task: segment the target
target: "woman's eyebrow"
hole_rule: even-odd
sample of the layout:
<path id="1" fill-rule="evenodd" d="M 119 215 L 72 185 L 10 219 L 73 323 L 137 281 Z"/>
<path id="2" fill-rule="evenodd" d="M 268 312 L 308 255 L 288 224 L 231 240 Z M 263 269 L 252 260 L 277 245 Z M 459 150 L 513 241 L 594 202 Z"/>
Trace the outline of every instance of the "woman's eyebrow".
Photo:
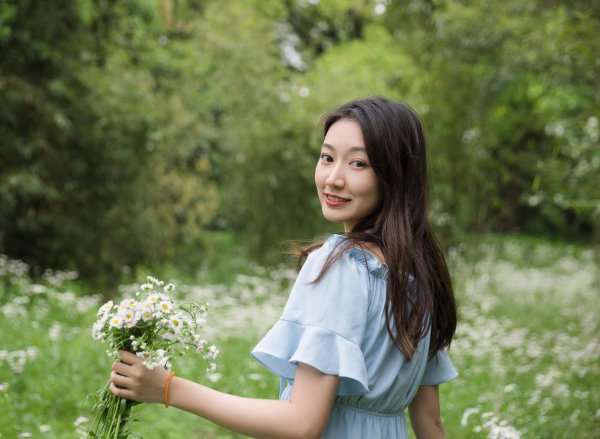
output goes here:
<path id="1" fill-rule="evenodd" d="M 363 146 L 354 146 L 348 149 L 351 152 L 362 152 L 366 153 L 367 151 L 365 147 Z M 335 147 L 329 144 L 325 143 L 323 143 L 321 147 L 333 150 L 335 150 Z"/>

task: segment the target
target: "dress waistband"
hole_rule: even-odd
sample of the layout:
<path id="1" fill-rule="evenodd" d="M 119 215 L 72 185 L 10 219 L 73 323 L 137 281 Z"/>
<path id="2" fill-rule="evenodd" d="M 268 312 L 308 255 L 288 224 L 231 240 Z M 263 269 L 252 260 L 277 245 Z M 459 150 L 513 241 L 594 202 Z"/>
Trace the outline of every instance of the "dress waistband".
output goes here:
<path id="1" fill-rule="evenodd" d="M 347 409 L 372 416 L 383 417 L 387 417 L 391 418 L 400 417 L 404 418 L 404 414 L 403 410 L 398 413 L 383 413 L 365 409 L 360 408 L 342 402 L 334 401 L 334 407 L 337 406 L 344 409 Z"/>

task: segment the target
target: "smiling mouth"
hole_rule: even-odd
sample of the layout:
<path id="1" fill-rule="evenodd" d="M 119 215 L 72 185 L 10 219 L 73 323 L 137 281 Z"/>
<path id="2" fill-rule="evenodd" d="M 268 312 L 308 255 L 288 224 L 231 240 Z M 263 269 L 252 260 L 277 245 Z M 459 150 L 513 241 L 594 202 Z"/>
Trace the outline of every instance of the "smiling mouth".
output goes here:
<path id="1" fill-rule="evenodd" d="M 352 200 L 349 199 L 340 197 L 329 194 L 325 194 L 325 199 L 328 205 L 342 205 Z"/>

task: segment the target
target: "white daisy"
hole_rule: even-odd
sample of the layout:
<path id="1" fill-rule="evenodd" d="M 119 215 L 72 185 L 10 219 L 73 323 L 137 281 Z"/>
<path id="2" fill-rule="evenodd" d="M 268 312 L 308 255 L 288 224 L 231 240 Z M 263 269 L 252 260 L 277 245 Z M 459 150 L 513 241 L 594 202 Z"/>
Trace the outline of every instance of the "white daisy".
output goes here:
<path id="1" fill-rule="evenodd" d="M 136 355 L 143 360 L 149 360 L 151 357 L 151 353 L 148 351 L 140 351 L 142 352 L 137 352 Z"/>
<path id="2" fill-rule="evenodd" d="M 120 312 L 121 311 L 136 309 L 138 305 L 138 302 L 133 299 L 124 299 L 119 305 Z"/>
<path id="3" fill-rule="evenodd" d="M 214 345 L 212 345 L 208 350 L 207 356 L 210 358 L 214 359 L 218 357 L 219 352 L 218 348 Z"/>
<path id="4" fill-rule="evenodd" d="M 132 309 L 131 309 L 123 313 L 123 323 L 125 327 L 130 328 L 134 327 L 140 319 L 140 314 L 134 310 Z"/>
<path id="5" fill-rule="evenodd" d="M 164 313 L 169 313 L 172 309 L 172 304 L 170 301 L 166 300 L 163 301 L 159 303 L 159 310 Z"/>
<path id="6" fill-rule="evenodd" d="M 179 333 L 181 329 L 183 326 L 183 322 L 180 316 L 174 315 L 176 316 L 171 316 L 169 320 L 168 321 L 169 326 L 175 333 Z"/>
<path id="7" fill-rule="evenodd" d="M 164 284 L 164 282 L 152 276 L 147 276 L 147 281 L 152 284 L 158 287 L 162 287 Z"/>
<path id="8" fill-rule="evenodd" d="M 99 310 L 98 313 L 99 316 L 102 315 L 108 314 L 113 307 L 114 305 L 113 301 L 111 300 L 102 305 Z"/>
<path id="9" fill-rule="evenodd" d="M 147 321 L 151 319 L 152 317 L 152 310 L 150 306 L 143 306 L 139 308 L 139 313 L 142 320 Z"/>
<path id="10" fill-rule="evenodd" d="M 92 333 L 92 337 L 97 340 L 101 340 L 103 339 L 105 335 L 103 331 L 102 331 L 104 327 L 105 322 L 98 321 L 93 324 Z"/>
<path id="11" fill-rule="evenodd" d="M 114 316 L 110 319 L 110 326 L 114 328 L 121 329 L 123 326 L 123 319 L 118 315 Z"/>

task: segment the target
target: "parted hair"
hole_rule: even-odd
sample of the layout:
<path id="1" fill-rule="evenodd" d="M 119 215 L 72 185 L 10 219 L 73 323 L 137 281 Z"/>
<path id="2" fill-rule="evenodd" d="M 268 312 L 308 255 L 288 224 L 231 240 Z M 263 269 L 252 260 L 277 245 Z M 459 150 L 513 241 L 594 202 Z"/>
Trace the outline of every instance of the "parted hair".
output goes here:
<path id="1" fill-rule="evenodd" d="M 323 117 L 325 136 L 333 124 L 341 119 L 349 119 L 358 123 L 361 128 L 370 164 L 378 178 L 382 196 L 382 201 L 378 209 L 355 225 L 354 229 L 344 234 L 348 239 L 330 255 L 315 282 L 319 281 L 344 251 L 353 246 L 364 247 L 365 243 L 371 243 L 381 248 L 387 267 L 386 310 L 386 323 L 388 332 L 395 346 L 410 360 L 414 354 L 421 339 L 431 330 L 429 353 L 431 359 L 439 349 L 449 347 L 456 329 L 457 315 L 453 290 L 450 277 L 443 253 L 433 232 L 428 215 L 428 172 L 426 140 L 422 123 L 416 112 L 407 104 L 378 97 L 350 101 Z M 322 245 L 322 240 L 300 249 L 299 264 L 314 250 Z M 411 274 L 415 279 L 416 291 L 408 286 Z"/>

